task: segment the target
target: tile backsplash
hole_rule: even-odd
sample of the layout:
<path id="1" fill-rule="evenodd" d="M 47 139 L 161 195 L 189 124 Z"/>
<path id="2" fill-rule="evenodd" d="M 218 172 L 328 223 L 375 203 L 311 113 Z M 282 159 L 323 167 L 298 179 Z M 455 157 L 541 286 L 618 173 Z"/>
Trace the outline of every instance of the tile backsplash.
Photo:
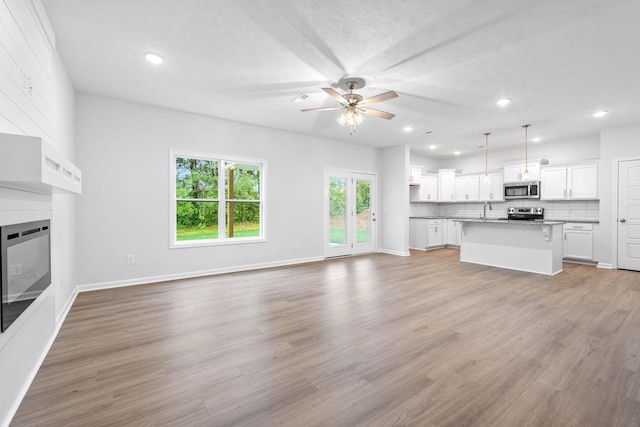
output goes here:
<path id="1" fill-rule="evenodd" d="M 515 200 L 506 202 L 491 202 L 491 210 L 487 204 L 487 219 L 507 218 L 507 208 L 512 207 L 544 207 L 544 218 L 548 220 L 561 220 L 565 221 L 580 220 L 599 221 L 599 200 L 581 201 L 551 201 L 529 200 Z M 410 216 L 438 217 L 477 218 L 482 216 L 484 202 L 452 203 L 410 203 Z"/>

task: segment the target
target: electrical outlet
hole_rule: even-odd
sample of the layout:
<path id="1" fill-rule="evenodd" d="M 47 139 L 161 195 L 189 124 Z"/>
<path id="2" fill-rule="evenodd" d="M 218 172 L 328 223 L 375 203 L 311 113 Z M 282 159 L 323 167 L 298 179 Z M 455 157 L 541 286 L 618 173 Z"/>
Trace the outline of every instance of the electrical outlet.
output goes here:
<path id="1" fill-rule="evenodd" d="M 135 255 L 131 254 L 130 254 L 128 255 L 127 256 L 127 264 L 130 265 L 135 264 Z"/>
<path id="2" fill-rule="evenodd" d="M 293 249 L 298 249 L 298 242 L 296 241 L 294 241 L 292 245 Z"/>
<path id="3" fill-rule="evenodd" d="M 9 265 L 9 276 L 13 276 L 22 275 L 23 273 L 23 265 L 21 264 L 17 264 L 13 265 Z"/>

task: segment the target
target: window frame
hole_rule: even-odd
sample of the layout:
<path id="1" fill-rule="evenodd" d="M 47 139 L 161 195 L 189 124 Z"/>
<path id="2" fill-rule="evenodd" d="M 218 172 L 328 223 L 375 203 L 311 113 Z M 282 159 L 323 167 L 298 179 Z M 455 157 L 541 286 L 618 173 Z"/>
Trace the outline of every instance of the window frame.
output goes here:
<path id="1" fill-rule="evenodd" d="M 169 245 L 170 249 L 197 247 L 220 246 L 238 244 L 258 243 L 267 241 L 266 189 L 267 181 L 267 163 L 266 159 L 247 158 L 239 156 L 225 155 L 173 149 L 169 149 L 169 185 L 170 189 L 169 226 Z M 214 239 L 186 240 L 177 241 L 177 206 L 178 198 L 176 192 L 176 158 L 186 158 L 219 162 L 220 175 L 223 179 L 218 182 L 218 199 L 183 199 L 218 203 L 218 237 Z M 234 163 L 254 165 L 260 167 L 260 184 L 259 199 L 252 200 L 228 199 L 226 194 L 227 180 L 227 174 L 224 169 L 224 165 L 228 163 Z M 227 206 L 231 202 L 247 202 L 260 203 L 260 236 L 254 237 L 226 237 L 226 226 L 225 217 Z"/>

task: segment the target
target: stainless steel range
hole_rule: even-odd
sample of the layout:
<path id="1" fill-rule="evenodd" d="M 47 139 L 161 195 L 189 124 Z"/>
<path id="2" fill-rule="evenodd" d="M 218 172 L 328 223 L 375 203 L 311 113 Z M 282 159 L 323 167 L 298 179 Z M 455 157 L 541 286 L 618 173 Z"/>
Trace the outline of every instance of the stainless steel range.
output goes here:
<path id="1" fill-rule="evenodd" d="M 525 221 L 542 220 L 544 219 L 544 208 L 537 207 L 535 208 L 517 208 L 510 207 L 508 210 L 508 220 L 521 220 Z"/>

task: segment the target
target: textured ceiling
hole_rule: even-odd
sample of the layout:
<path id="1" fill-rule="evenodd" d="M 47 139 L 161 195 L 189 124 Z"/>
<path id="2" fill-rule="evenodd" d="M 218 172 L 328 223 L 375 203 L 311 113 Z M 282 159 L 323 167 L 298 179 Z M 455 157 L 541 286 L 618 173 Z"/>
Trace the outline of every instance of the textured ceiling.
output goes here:
<path id="1" fill-rule="evenodd" d="M 495 148 L 523 144 L 522 124 L 531 123 L 530 136 L 540 136 L 545 144 L 598 133 L 601 128 L 640 121 L 640 1 L 532 0 L 357 0 L 348 2 L 332 0 L 183 0 L 43 0 L 57 37 L 57 48 L 77 91 L 187 111 L 279 129 L 377 147 L 408 143 L 414 152 L 434 157 L 450 157 L 455 149 L 473 155 L 484 142 L 483 132 L 492 132 L 490 143 Z M 337 105 L 321 88 L 335 85 L 346 76 L 363 77 L 368 85 L 357 92 L 366 97 L 392 89 L 400 96 L 373 107 L 397 114 L 391 121 L 369 116 L 353 135 L 335 122 L 337 111 L 301 113 L 300 108 L 328 107 Z M 142 52 L 153 51 L 165 56 L 165 64 L 155 67 L 143 61 Z M 603 119 L 594 119 L 590 114 L 602 108 L 611 113 Z M 506 109 L 495 105 L 502 96 L 514 99 Z M 290 101 L 303 92 L 310 96 L 301 104 Z M 403 127 L 412 125 L 414 132 L 404 133 Z M 425 149 L 428 144 L 436 144 L 437 150 Z"/>

